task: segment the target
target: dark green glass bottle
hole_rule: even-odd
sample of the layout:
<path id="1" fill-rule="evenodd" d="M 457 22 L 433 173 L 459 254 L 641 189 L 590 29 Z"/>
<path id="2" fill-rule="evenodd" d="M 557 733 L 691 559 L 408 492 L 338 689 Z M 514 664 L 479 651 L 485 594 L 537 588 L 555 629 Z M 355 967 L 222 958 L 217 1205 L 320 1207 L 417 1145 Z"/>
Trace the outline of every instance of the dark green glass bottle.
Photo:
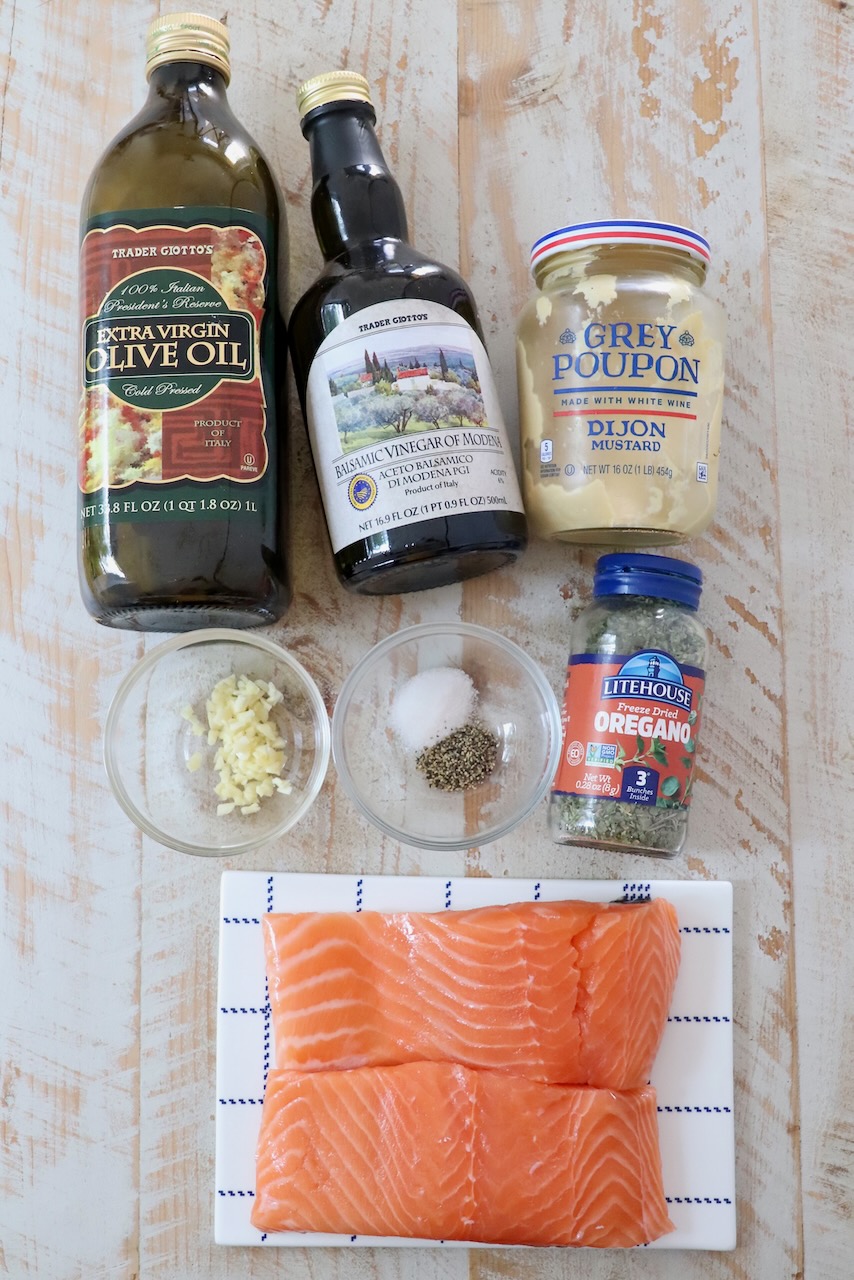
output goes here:
<path id="1" fill-rule="evenodd" d="M 277 301 L 277 263 L 286 235 L 276 185 L 263 154 L 232 114 L 227 99 L 229 38 L 223 24 L 197 14 L 175 14 L 152 22 L 147 40 L 149 96 L 141 111 L 111 143 L 88 183 L 82 206 L 81 294 L 84 341 L 79 474 L 80 579 L 84 604 L 99 622 L 123 629 L 181 631 L 201 626 L 253 626 L 273 622 L 283 614 L 289 599 L 285 554 L 285 423 L 279 399 L 284 332 Z"/>
<path id="2" fill-rule="evenodd" d="M 401 192 L 387 167 L 374 132 L 375 117 L 367 82 L 355 73 L 329 72 L 304 83 L 298 94 L 303 133 L 310 143 L 313 180 L 312 217 L 326 266 L 295 307 L 289 325 L 290 348 L 339 576 L 349 589 L 368 594 L 398 593 L 432 587 L 482 574 L 516 559 L 526 545 L 526 523 L 516 475 L 471 292 L 457 273 L 419 253 L 409 242 Z"/>

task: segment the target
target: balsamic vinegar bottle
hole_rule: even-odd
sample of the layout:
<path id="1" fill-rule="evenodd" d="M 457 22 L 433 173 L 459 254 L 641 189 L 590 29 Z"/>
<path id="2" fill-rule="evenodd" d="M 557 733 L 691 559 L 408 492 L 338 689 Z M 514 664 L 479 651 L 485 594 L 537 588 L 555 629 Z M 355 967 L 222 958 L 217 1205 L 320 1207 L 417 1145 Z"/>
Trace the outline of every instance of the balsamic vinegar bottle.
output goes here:
<path id="1" fill-rule="evenodd" d="M 479 575 L 516 559 L 526 545 L 526 520 L 492 373 L 480 333 L 475 302 L 465 282 L 454 271 L 425 257 L 408 243 L 406 216 L 400 191 L 387 167 L 374 132 L 375 117 L 367 81 L 353 72 L 337 71 L 311 78 L 297 91 L 302 130 L 310 145 L 313 180 L 312 217 L 326 266 L 293 310 L 288 337 L 339 578 L 349 589 L 366 594 L 399 593 L 433 587 Z"/>
<path id="2" fill-rule="evenodd" d="M 101 623 L 122 629 L 180 631 L 207 625 L 251 626 L 274 622 L 288 606 L 283 499 L 284 421 L 278 418 L 277 348 L 284 346 L 277 300 L 278 240 L 285 235 L 277 190 L 266 160 L 228 107 L 229 39 L 225 25 L 199 14 L 181 13 L 154 20 L 147 38 L 148 101 L 108 148 L 89 181 L 82 208 L 81 281 L 83 368 L 79 461 L 79 554 L 81 590 L 86 607 Z"/>

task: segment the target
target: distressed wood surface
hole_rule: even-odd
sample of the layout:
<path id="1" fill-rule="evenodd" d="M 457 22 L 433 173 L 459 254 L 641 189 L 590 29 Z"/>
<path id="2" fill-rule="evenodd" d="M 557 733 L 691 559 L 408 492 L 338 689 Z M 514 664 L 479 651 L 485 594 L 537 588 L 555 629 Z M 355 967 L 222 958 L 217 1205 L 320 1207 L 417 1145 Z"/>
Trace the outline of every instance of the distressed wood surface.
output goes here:
<path id="1" fill-rule="evenodd" d="M 854 180 L 854 10 L 837 0 L 808 6 L 808 23 L 790 24 L 773 8 L 762 15 L 760 41 L 767 130 L 767 221 L 771 307 L 775 347 L 774 382 L 779 444 L 780 547 L 787 624 L 786 647 L 795 928 L 805 1272 L 812 1277 L 850 1272 L 854 1243 L 854 1022 L 852 1015 L 852 948 L 847 907 L 854 889 L 854 862 L 850 856 L 854 746 L 850 717 L 847 638 L 854 626 L 854 535 L 850 513 L 854 459 L 849 423 L 853 406 L 849 336 L 854 306 L 854 282 L 849 265 L 853 243 L 850 227 Z M 793 83 L 809 84 L 792 111 Z"/>
<path id="2" fill-rule="evenodd" d="M 612 214 L 677 219 L 706 232 L 713 245 L 712 287 L 730 318 L 719 518 L 706 537 L 685 549 L 707 575 L 701 612 L 714 636 L 701 767 L 686 856 L 666 865 L 554 846 L 543 809 L 506 839 L 468 854 L 420 854 L 383 837 L 356 815 L 330 773 L 317 806 L 288 838 L 240 861 L 248 869 L 732 879 L 735 891 L 738 1248 L 733 1254 L 582 1254 L 531 1251 L 237 1250 L 213 1246 L 214 1031 L 218 876 L 230 862 L 184 858 L 138 836 L 111 798 L 100 759 L 104 714 L 122 674 L 155 642 L 97 628 L 79 604 L 75 563 L 76 269 L 78 205 L 84 181 L 102 148 L 144 100 L 143 30 L 159 6 L 122 0 L 0 5 L 0 279 L 3 295 L 0 654 L 4 673 L 0 1045 L 0 1275 L 131 1280 L 287 1276 L 317 1280 L 487 1280 L 630 1276 L 848 1279 L 854 1242 L 854 964 L 849 936 L 852 735 L 847 641 L 853 622 L 848 330 L 851 322 L 852 11 L 838 0 L 570 2 L 331 0 L 252 0 L 231 15 L 234 108 L 267 152 L 282 184 L 291 231 L 291 303 L 320 264 L 308 214 L 309 168 L 292 92 L 303 77 L 347 62 L 375 84 L 383 145 L 402 187 L 418 246 L 464 271 L 478 298 L 506 418 L 515 426 L 514 320 L 528 295 L 527 255 L 531 240 L 566 221 Z M 346 673 L 369 646 L 403 624 L 459 616 L 494 627 L 524 644 L 560 690 L 570 621 L 588 593 L 594 554 L 535 543 L 516 567 L 460 587 L 377 601 L 346 596 L 334 578 L 306 438 L 294 403 L 292 445 L 294 606 L 272 632 L 314 673 L 330 710 Z"/>

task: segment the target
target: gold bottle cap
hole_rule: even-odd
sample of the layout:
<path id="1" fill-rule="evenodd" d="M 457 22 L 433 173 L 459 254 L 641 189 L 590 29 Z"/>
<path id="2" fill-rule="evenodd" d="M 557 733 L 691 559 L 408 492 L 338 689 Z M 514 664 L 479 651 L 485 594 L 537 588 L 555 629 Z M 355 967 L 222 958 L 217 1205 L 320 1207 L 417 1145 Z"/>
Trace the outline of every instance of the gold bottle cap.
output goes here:
<path id="1" fill-rule="evenodd" d="M 347 70 L 338 70 L 319 74 L 305 81 L 297 91 L 297 104 L 301 120 L 313 109 L 334 101 L 350 101 L 365 102 L 372 105 L 369 82 L 360 74 Z"/>
<path id="2" fill-rule="evenodd" d="M 214 67 L 223 74 L 227 84 L 230 78 L 230 40 L 227 27 L 222 23 L 205 15 L 193 12 L 180 12 L 162 16 L 151 23 L 148 29 L 146 41 L 146 73 L 147 79 L 156 67 L 175 61 L 193 61 Z"/>

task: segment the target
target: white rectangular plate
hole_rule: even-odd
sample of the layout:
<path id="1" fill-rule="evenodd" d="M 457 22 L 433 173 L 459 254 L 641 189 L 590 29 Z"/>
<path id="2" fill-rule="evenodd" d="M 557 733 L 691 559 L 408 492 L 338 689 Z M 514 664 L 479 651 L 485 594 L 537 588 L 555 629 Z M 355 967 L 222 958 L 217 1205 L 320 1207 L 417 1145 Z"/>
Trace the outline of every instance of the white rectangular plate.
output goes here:
<path id="1" fill-rule="evenodd" d="M 682 960 L 665 1035 L 651 1077 L 657 1091 L 665 1196 L 676 1231 L 647 1247 L 716 1250 L 734 1249 L 736 1230 L 733 1108 L 732 1021 L 732 885 L 726 882 L 652 881 L 648 882 L 528 880 L 227 872 L 222 875 L 217 1030 L 216 1171 L 215 1241 L 223 1245 L 394 1246 L 489 1247 L 448 1242 L 304 1233 L 261 1234 L 249 1223 L 255 1183 L 255 1155 L 267 1069 L 274 1064 L 260 922 L 266 911 L 436 911 L 533 900 L 579 899 L 594 901 L 664 897 L 676 907 L 682 939 Z"/>

